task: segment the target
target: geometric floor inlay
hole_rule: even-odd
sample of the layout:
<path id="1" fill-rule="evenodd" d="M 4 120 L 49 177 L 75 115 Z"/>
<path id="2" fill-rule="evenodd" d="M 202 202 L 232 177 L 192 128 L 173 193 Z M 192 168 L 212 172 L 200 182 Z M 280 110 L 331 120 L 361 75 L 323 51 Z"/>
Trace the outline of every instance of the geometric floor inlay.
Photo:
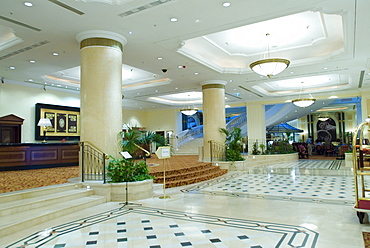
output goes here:
<path id="1" fill-rule="evenodd" d="M 253 248 L 290 247 L 315 248 L 319 234 L 305 227 L 281 224 L 208 215 L 144 207 L 136 207 L 134 208 L 119 208 L 53 227 L 49 229 L 37 232 L 6 246 L 6 248 L 25 247 L 61 248 L 66 247 L 72 248 L 83 247 L 116 247 L 165 248 L 188 247 L 244 247 Z"/>
<path id="2" fill-rule="evenodd" d="M 236 173 L 229 177 L 222 178 L 208 182 L 196 188 L 189 188 L 187 192 L 194 193 L 201 193 L 232 196 L 260 198 L 284 200 L 303 201 L 308 201 L 326 203 L 353 205 L 355 201 L 353 177 L 343 176 L 308 176 L 292 174 L 288 175 L 266 174 L 258 174 Z"/>

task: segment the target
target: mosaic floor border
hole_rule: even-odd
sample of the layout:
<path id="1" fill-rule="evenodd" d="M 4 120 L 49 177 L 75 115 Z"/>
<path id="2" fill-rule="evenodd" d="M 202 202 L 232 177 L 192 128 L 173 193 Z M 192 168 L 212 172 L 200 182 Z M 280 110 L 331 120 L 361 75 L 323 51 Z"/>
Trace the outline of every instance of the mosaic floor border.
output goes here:
<path id="1" fill-rule="evenodd" d="M 277 247 L 275 248 L 290 247 L 315 248 L 319 234 L 305 227 L 225 217 L 211 215 L 197 214 L 179 211 L 142 207 L 133 208 L 119 208 L 67 223 L 34 233 L 7 246 L 5 248 L 26 247 L 60 248 L 65 247 L 145 247 L 154 248 L 197 247 L 237 247 L 260 248 Z"/>

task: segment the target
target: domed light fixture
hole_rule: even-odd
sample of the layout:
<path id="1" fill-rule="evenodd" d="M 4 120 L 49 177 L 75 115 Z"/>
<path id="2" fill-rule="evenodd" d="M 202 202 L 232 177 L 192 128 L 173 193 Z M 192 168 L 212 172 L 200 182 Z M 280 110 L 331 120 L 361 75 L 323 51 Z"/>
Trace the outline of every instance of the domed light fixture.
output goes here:
<path id="1" fill-rule="evenodd" d="M 194 115 L 197 111 L 197 109 L 193 108 L 195 109 L 188 108 L 186 109 L 182 109 L 180 110 L 182 114 L 183 113 L 185 115 L 189 116 Z"/>
<path id="2" fill-rule="evenodd" d="M 301 90 L 299 96 L 299 98 L 294 100 L 292 100 L 292 103 L 298 107 L 305 108 L 312 105 L 314 102 L 315 104 L 316 99 L 313 99 L 312 95 L 310 94 L 309 93 L 310 97 L 311 98 L 301 98 L 301 94 L 303 89 L 303 82 L 301 82 L 302 86 L 301 85 Z"/>
<path id="3" fill-rule="evenodd" d="M 275 75 L 280 73 L 286 69 L 289 66 L 290 62 L 289 60 L 281 58 L 270 58 L 270 48 L 268 43 L 267 46 L 266 50 L 264 54 L 264 58 L 260 60 L 254 62 L 250 64 L 250 68 L 256 73 L 260 75 L 269 77 L 270 78 Z M 270 33 L 266 33 L 266 37 L 269 37 Z"/>
<path id="4" fill-rule="evenodd" d="M 197 108 L 189 106 L 187 106 L 180 110 L 181 113 L 188 116 L 194 115 L 198 110 Z M 190 98 L 190 95 L 188 95 L 189 99 L 188 97 L 188 102 Z"/>
<path id="5" fill-rule="evenodd" d="M 327 121 L 329 118 L 330 117 L 326 114 L 322 115 L 320 115 L 316 118 L 320 121 Z"/>

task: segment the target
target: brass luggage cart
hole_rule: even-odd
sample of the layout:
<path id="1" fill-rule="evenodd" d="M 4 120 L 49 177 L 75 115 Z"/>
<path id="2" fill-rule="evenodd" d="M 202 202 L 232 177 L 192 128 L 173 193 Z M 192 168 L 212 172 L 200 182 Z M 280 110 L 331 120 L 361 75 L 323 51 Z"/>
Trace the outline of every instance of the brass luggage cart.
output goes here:
<path id="1" fill-rule="evenodd" d="M 366 192 L 370 192 L 370 188 L 366 188 L 365 178 L 368 177 L 370 180 L 370 149 L 367 149 L 368 145 L 368 139 L 364 139 L 364 132 L 365 128 L 370 131 L 370 118 L 367 118 L 364 122 L 359 125 L 353 134 L 352 146 L 353 160 L 354 183 L 355 195 L 355 204 L 354 209 L 356 210 L 359 221 L 362 225 L 365 221 L 365 219 L 370 211 L 370 195 Z"/>

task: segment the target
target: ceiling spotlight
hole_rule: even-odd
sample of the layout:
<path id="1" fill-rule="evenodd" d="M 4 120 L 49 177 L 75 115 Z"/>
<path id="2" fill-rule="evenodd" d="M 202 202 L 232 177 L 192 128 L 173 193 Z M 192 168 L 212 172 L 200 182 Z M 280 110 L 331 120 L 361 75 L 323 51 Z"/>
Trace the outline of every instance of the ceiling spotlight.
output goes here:
<path id="1" fill-rule="evenodd" d="M 172 22 L 177 22 L 178 19 L 174 17 L 173 17 L 169 20 Z"/>
<path id="2" fill-rule="evenodd" d="M 54 51 L 52 55 L 56 56 L 60 55 L 59 54 L 55 52 Z"/>
<path id="3" fill-rule="evenodd" d="M 31 63 L 35 63 L 37 61 L 33 60 L 28 61 Z"/>
<path id="4" fill-rule="evenodd" d="M 225 2 L 221 5 L 224 7 L 228 7 L 232 4 L 229 2 Z"/>
<path id="5" fill-rule="evenodd" d="M 12 70 L 13 70 L 17 69 L 13 66 L 8 67 Z"/>

